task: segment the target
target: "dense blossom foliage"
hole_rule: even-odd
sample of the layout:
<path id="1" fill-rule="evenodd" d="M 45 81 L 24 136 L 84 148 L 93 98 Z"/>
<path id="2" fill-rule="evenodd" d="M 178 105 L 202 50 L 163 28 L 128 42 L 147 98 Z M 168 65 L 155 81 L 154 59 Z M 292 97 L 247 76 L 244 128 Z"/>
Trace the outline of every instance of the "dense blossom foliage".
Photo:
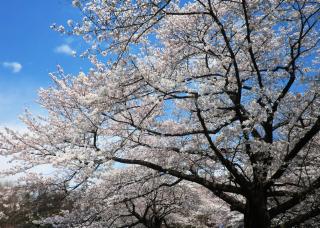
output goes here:
<path id="1" fill-rule="evenodd" d="M 212 194 L 207 201 L 243 214 L 245 227 L 290 227 L 302 224 L 317 224 L 320 208 L 318 190 L 320 186 L 319 168 L 320 164 L 318 153 L 320 140 L 319 27 L 320 5 L 318 1 L 302 0 L 234 0 L 177 1 L 167 0 L 96 0 L 86 1 L 74 0 L 72 4 L 82 10 L 85 16 L 81 22 L 68 21 L 68 27 L 53 25 L 61 33 L 83 36 L 89 47 L 82 55 L 90 60 L 94 66 L 87 72 L 81 72 L 77 75 L 64 74 L 62 67 L 52 75 L 54 86 L 39 91 L 39 102 L 48 112 L 47 117 L 36 117 L 27 112 L 22 119 L 29 129 L 28 133 L 22 134 L 9 130 L 0 136 L 1 153 L 20 161 L 17 167 L 8 172 L 16 173 L 43 164 L 50 164 L 59 170 L 63 170 L 71 192 L 81 188 L 87 189 L 77 211 L 70 213 L 75 224 L 74 218 L 85 218 L 76 213 L 91 213 L 86 208 L 90 202 L 94 202 L 93 210 L 119 210 L 118 216 L 126 210 L 133 210 L 133 205 L 141 203 L 138 210 L 143 210 L 155 192 L 159 192 L 162 200 L 174 208 L 173 214 L 180 215 L 178 208 L 194 203 L 190 210 L 195 210 L 197 202 L 183 195 L 176 201 L 174 194 L 179 194 L 181 184 L 190 182 Z M 119 163 L 141 166 L 150 171 L 133 171 L 129 174 Z M 132 202 L 140 191 L 135 191 L 139 184 L 144 192 L 150 190 L 150 195 Z M 147 186 L 137 180 L 150 173 L 155 175 Z M 102 218 L 94 220 L 93 224 L 106 224 L 109 214 Z M 128 187 L 121 187 L 117 192 L 113 190 L 123 180 L 128 182 Z M 177 181 L 172 187 L 158 188 L 163 181 L 170 183 Z M 114 200 L 126 201 L 119 205 L 111 205 Z M 109 200 L 97 202 L 101 195 Z M 130 216 L 130 222 L 138 222 Z"/>

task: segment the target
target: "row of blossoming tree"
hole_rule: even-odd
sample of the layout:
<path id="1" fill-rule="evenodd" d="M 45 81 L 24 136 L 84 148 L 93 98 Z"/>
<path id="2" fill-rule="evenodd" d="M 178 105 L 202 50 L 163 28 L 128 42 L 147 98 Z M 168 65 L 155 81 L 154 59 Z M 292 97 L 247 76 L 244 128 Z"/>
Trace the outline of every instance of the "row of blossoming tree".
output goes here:
<path id="1" fill-rule="evenodd" d="M 59 226 L 91 227 L 178 227 L 177 223 L 198 227 L 208 227 L 224 223 L 234 226 L 243 223 L 245 228 L 291 227 L 298 226 L 319 226 L 320 204 L 320 176 L 319 172 L 320 120 L 319 48 L 320 42 L 320 2 L 310 0 L 181 0 L 74 0 L 72 4 L 83 12 L 83 20 L 76 22 L 69 20 L 67 27 L 53 25 L 53 28 L 64 34 L 82 36 L 89 48 L 81 55 L 92 62 L 91 70 L 74 75 L 65 74 L 62 68 L 52 74 L 53 86 L 39 91 L 39 104 L 49 112 L 46 117 L 37 117 L 27 112 L 22 119 L 29 131 L 24 134 L 7 129 L 0 137 L 1 154 L 13 157 L 18 165 L 5 174 L 27 171 L 36 166 L 47 164 L 60 171 L 55 184 L 64 189 L 66 196 L 75 199 L 74 209 L 42 220 Z M 198 213 L 208 221 L 197 224 L 198 220 L 190 215 Z"/>

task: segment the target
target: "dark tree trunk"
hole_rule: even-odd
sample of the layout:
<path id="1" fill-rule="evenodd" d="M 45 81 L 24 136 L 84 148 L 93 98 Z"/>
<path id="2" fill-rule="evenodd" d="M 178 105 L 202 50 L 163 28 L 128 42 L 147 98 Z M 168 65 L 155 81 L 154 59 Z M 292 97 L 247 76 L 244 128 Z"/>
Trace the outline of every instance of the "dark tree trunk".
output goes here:
<path id="1" fill-rule="evenodd" d="M 163 221 L 160 219 L 154 218 L 156 219 L 153 219 L 150 221 L 149 222 L 146 226 L 149 228 L 161 228 L 162 226 Z"/>
<path id="2" fill-rule="evenodd" d="M 250 195 L 247 199 L 246 205 L 246 209 L 244 217 L 244 227 L 247 228 L 269 228 L 271 227 L 271 223 L 270 216 L 267 209 L 267 199 L 263 190 L 253 190 L 250 194 Z"/>
<path id="3" fill-rule="evenodd" d="M 161 228 L 162 226 L 162 220 L 156 219 L 156 222 L 155 220 L 153 228 Z"/>

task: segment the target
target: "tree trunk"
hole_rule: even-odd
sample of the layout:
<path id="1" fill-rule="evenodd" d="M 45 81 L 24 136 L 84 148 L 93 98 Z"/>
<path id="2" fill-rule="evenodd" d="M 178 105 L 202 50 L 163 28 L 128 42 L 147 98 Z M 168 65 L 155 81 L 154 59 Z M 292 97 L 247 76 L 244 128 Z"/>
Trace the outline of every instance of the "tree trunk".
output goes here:
<path id="1" fill-rule="evenodd" d="M 155 220 L 153 228 L 161 228 L 162 226 L 162 220 L 156 219 L 156 222 Z"/>
<path id="2" fill-rule="evenodd" d="M 246 209 L 244 217 L 244 227 L 247 228 L 270 228 L 271 224 L 270 216 L 267 209 L 267 199 L 263 190 L 253 190 L 247 200 L 246 205 Z"/>
<path id="3" fill-rule="evenodd" d="M 163 221 L 160 219 L 155 218 L 155 219 L 150 220 L 147 225 L 145 224 L 148 228 L 161 228 L 162 226 Z"/>

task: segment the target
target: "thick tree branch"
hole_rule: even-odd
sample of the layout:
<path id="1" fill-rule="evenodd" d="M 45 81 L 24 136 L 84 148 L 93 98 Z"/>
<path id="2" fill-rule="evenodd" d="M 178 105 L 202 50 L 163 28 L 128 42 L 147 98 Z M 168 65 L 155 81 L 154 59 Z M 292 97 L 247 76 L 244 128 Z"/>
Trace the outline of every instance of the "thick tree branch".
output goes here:
<path id="1" fill-rule="evenodd" d="M 210 182 L 203 178 L 197 176 L 191 175 L 186 174 L 173 169 L 167 168 L 165 168 L 159 165 L 149 162 L 141 160 L 132 159 L 128 159 L 115 157 L 111 157 L 110 160 L 125 164 L 134 164 L 139 165 L 150 168 L 157 171 L 166 173 L 173 176 L 189 181 L 197 183 L 207 188 L 213 192 L 216 195 L 222 199 L 226 202 L 233 208 L 238 211 L 243 213 L 244 211 L 244 205 L 243 203 L 224 193 L 224 192 L 228 192 L 240 194 L 242 191 L 241 189 L 235 186 L 229 185 L 221 184 Z"/>
<path id="2" fill-rule="evenodd" d="M 266 188 L 268 188 L 273 184 L 274 180 L 279 179 L 284 173 L 287 169 L 290 164 L 290 161 L 293 160 L 300 151 L 315 135 L 319 133 L 320 129 L 320 116 L 318 116 L 318 117 L 312 128 L 308 131 L 305 134 L 295 145 L 291 151 L 284 157 L 283 162 L 278 169 L 271 177 L 267 184 L 266 183 Z"/>
<path id="3" fill-rule="evenodd" d="M 271 219 L 272 218 L 282 213 L 284 213 L 289 209 L 297 205 L 307 198 L 308 195 L 320 188 L 320 177 L 318 177 L 307 189 L 301 192 L 297 193 L 292 196 L 292 198 L 277 206 L 272 208 L 269 211 Z"/>

